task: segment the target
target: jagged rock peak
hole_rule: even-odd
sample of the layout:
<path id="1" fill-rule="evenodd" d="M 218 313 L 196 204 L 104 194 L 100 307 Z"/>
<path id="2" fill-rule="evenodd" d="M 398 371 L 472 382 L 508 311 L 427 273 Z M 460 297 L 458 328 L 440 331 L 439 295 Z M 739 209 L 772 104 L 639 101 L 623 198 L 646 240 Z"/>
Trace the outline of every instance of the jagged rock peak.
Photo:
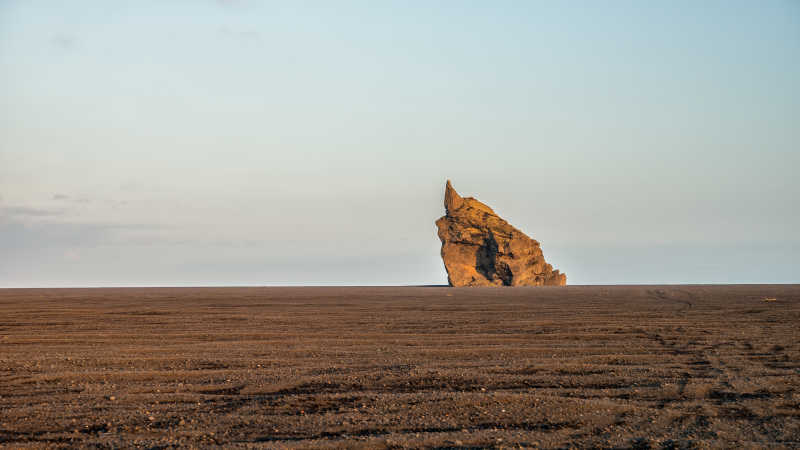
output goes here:
<path id="1" fill-rule="evenodd" d="M 461 207 L 463 203 L 463 199 L 455 190 L 452 186 L 450 180 L 447 180 L 445 190 L 444 204 L 446 212 L 454 211 Z"/>
<path id="2" fill-rule="evenodd" d="M 566 285 L 566 275 L 561 273 L 545 261 L 539 243 L 526 235 L 495 214 L 490 207 L 471 197 L 460 197 L 448 179 L 445 188 L 444 203 L 446 214 L 436 221 L 439 236 L 442 243 L 441 253 L 448 275 L 448 281 L 451 286 L 517 286 Z"/>

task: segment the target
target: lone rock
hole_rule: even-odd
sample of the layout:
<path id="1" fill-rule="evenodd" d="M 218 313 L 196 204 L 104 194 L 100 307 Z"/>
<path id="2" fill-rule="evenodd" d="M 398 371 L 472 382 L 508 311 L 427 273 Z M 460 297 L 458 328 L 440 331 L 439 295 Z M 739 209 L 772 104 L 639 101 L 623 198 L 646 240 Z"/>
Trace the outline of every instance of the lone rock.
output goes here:
<path id="1" fill-rule="evenodd" d="M 448 281 L 451 286 L 534 286 L 551 285 L 562 286 L 566 285 L 566 275 L 561 273 L 545 261 L 539 242 L 529 237 L 495 214 L 490 207 L 471 197 L 463 198 L 457 193 L 448 179 L 446 184 L 444 203 L 446 215 L 437 220 L 438 235 L 442 243 L 441 253 L 448 275 Z"/>

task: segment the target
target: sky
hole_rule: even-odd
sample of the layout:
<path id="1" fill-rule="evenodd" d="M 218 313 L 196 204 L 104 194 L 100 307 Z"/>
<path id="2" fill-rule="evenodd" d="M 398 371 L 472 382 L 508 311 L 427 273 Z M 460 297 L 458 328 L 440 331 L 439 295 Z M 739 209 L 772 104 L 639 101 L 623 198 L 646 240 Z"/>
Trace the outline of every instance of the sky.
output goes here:
<path id="1" fill-rule="evenodd" d="M 740 1 L 371 1 L 28 1 L 2 0 L 0 4 L 0 287 L 188 285 L 390 285 L 447 284 L 434 221 L 443 214 L 443 190 L 447 178 L 462 195 L 476 197 L 541 244 L 547 261 L 568 275 L 568 284 L 715 283 L 796 283 L 800 281 L 800 4 L 796 0 Z"/>

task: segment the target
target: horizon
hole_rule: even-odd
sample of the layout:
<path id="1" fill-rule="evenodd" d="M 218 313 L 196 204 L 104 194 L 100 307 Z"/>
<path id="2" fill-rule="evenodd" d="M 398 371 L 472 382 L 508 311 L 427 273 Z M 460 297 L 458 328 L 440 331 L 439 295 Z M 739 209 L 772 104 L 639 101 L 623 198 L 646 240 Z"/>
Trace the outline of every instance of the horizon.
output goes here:
<path id="1" fill-rule="evenodd" d="M 800 282 L 796 259 L 800 252 L 800 184 L 794 170 L 800 163 L 800 88 L 800 3 L 776 0 L 759 4 L 743 1 L 583 4 L 504 2 L 450 6 L 419 3 L 346 1 L 332 5 L 228 0 L 179 5 L 148 1 L 128 4 L 8 1 L 0 5 L 0 214 L 0 288 L 163 287 L 421 286 L 447 283 L 434 221 L 441 216 L 444 181 L 450 178 L 460 194 L 486 203 L 506 221 L 540 243 L 547 262 L 567 275 L 567 285 L 792 284 Z"/>
<path id="2" fill-rule="evenodd" d="M 47 290 L 54 289 L 58 290 L 105 289 L 206 289 L 229 288 L 233 289 L 244 288 L 329 288 L 337 289 L 356 288 L 426 288 L 486 289 L 490 290 L 523 288 L 534 289 L 544 288 L 551 289 L 560 289 L 568 287 L 581 287 L 585 288 L 598 287 L 675 287 L 679 286 L 696 287 L 776 286 L 793 286 L 799 283 L 759 283 L 665 283 L 661 284 L 643 283 L 607 283 L 585 284 L 568 284 L 564 286 L 469 286 L 454 287 L 447 284 L 427 285 L 416 285 L 412 284 L 404 285 L 373 284 L 349 285 L 301 283 L 293 284 L 267 284 L 261 285 L 253 284 L 249 285 L 221 284 L 150 285 L 146 284 L 138 285 L 70 285 L 36 286 L 18 286 L 0 287 L 0 290 Z"/>

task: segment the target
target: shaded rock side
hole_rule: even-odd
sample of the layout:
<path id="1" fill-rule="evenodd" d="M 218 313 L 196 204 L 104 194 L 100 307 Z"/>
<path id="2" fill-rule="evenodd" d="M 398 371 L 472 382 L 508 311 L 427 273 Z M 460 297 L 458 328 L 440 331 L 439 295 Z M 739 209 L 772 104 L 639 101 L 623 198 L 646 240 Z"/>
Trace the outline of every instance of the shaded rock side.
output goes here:
<path id="1" fill-rule="evenodd" d="M 490 207 L 471 197 L 463 198 L 457 193 L 448 179 L 446 184 L 444 203 L 446 215 L 437 220 L 438 235 L 442 243 L 441 253 L 448 276 L 448 281 L 451 286 L 538 286 L 551 285 L 562 286 L 566 285 L 566 275 L 561 273 L 545 261 L 539 242 L 529 237 L 495 214 Z"/>

